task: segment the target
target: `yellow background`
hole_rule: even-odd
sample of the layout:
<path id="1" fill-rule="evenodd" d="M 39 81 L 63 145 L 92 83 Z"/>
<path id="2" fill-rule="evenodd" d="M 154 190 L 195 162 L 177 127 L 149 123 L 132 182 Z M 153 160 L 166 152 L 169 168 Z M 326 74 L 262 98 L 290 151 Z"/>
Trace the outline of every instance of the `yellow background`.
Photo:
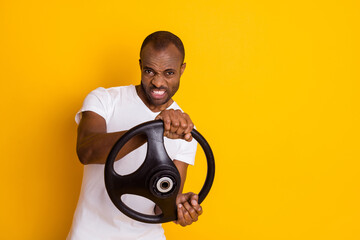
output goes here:
<path id="1" fill-rule="evenodd" d="M 142 40 L 150 33 L 157 30 L 169 30 L 180 36 L 185 43 L 187 68 L 181 81 L 181 89 L 174 98 L 192 118 L 198 129 L 210 142 L 216 158 L 216 179 L 210 194 L 203 204 L 204 214 L 197 223 L 185 228 L 170 223 L 164 225 L 168 239 L 289 239 L 360 239 L 359 86 L 359 43 L 360 5 L 358 0 L 328 1 L 238 1 L 116 1 L 42 0 L 20 1 L 0 0 L 0 106 L 1 112 L 0 239 L 65 239 L 71 223 L 81 184 L 82 166 L 77 159 L 75 151 L 76 127 L 74 116 L 88 92 L 100 86 L 106 87 L 139 83 L 138 55 Z M 204 159 L 199 152 L 198 164 L 190 168 L 186 189 L 196 191 L 203 180 Z"/>

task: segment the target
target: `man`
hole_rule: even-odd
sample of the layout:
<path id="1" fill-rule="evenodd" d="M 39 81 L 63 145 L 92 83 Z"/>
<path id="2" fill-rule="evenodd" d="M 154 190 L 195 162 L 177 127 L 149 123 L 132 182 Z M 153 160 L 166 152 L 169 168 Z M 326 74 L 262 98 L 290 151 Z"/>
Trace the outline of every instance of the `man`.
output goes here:
<path id="1" fill-rule="evenodd" d="M 165 239 L 164 232 L 160 224 L 147 224 L 130 219 L 119 211 L 112 203 L 106 192 L 104 182 L 104 164 L 112 146 L 129 129 L 141 123 L 160 118 L 164 123 L 164 143 L 170 157 L 180 172 L 181 184 L 177 200 L 178 219 L 175 223 L 185 226 L 194 223 L 202 213 L 202 209 L 198 202 L 198 195 L 191 193 L 182 193 L 188 164 L 193 164 L 197 145 L 190 133 L 194 126 L 189 116 L 181 111 L 180 107 L 171 99 L 179 87 L 180 78 L 184 71 L 186 66 L 184 62 L 184 48 L 180 39 L 170 32 L 160 31 L 151 34 L 145 39 L 141 47 L 140 54 L 141 84 L 136 86 L 125 86 L 106 89 L 100 88 L 93 91 L 87 96 L 81 109 L 77 114 L 75 119 L 78 124 L 77 152 L 79 159 L 85 166 L 82 187 L 77 208 L 74 216 L 73 223 L 68 239 L 74 240 L 111 239 L 147 239 L 152 240 Z M 131 139 L 118 154 L 114 167 L 118 174 L 125 175 L 135 171 L 142 163 L 146 154 L 146 138 L 140 135 Z M 122 199 L 125 204 L 137 211 L 146 214 L 158 214 L 161 210 L 150 200 L 134 195 L 123 195 Z"/>

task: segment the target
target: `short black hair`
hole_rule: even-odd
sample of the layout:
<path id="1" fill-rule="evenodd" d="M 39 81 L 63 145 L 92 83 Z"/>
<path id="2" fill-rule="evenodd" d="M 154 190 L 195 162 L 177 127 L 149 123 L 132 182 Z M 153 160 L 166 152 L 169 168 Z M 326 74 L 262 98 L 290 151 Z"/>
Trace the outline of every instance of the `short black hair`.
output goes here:
<path id="1" fill-rule="evenodd" d="M 172 33 L 167 31 L 157 31 L 147 36 L 143 42 L 140 51 L 140 56 L 143 49 L 147 44 L 152 43 L 155 50 L 162 50 L 168 47 L 170 43 L 171 44 L 174 44 L 177 49 L 179 50 L 183 57 L 183 61 L 184 61 L 185 55 L 184 45 L 179 37 Z"/>

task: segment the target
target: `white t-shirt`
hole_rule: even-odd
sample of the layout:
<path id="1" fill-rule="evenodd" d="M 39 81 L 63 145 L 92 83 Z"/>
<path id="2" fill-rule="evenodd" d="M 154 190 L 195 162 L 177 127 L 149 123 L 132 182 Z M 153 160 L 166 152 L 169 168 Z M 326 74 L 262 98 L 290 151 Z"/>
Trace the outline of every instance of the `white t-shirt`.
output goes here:
<path id="1" fill-rule="evenodd" d="M 67 238 L 69 240 L 107 240 L 124 239 L 128 240 L 132 239 L 141 240 L 160 240 L 165 239 L 164 232 L 161 224 L 150 224 L 139 222 L 128 217 L 120 212 L 111 201 L 106 191 L 104 181 L 104 164 L 90 164 L 84 166 L 84 172 L 80 196 L 73 220 L 72 227 Z M 107 89 L 99 88 L 91 92 L 85 99 L 81 109 L 76 115 L 75 119 L 78 124 L 81 118 L 81 112 L 88 111 L 93 111 L 105 119 L 108 133 L 127 130 L 137 125 L 147 121 L 154 120 L 159 113 L 152 112 L 142 101 L 137 94 L 135 86 L 130 86 L 116 87 Z M 179 139 L 174 140 L 172 139 L 164 138 L 165 147 L 171 159 L 175 159 L 193 165 L 195 157 L 197 142 L 194 140 L 189 142 Z M 146 155 L 147 144 L 145 144 L 114 163 L 114 167 L 116 172 L 122 175 L 128 174 L 135 171 L 141 164 L 144 160 Z M 123 195 L 122 199 L 125 204 L 137 211 L 149 215 L 154 214 L 154 203 L 147 199 L 139 196 L 131 195 Z M 174 101 L 167 109 L 181 109 Z"/>

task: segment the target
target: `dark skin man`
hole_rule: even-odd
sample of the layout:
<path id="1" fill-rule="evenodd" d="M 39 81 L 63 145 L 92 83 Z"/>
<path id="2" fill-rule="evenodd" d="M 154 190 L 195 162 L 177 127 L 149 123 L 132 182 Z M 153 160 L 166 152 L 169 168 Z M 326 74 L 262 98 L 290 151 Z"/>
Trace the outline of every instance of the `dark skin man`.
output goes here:
<path id="1" fill-rule="evenodd" d="M 173 139 L 182 139 L 188 142 L 192 140 L 191 132 L 194 126 L 189 116 L 179 110 L 167 109 L 173 102 L 173 96 L 179 88 L 180 78 L 185 69 L 186 65 L 183 61 L 183 56 L 176 46 L 171 43 L 163 49 L 155 49 L 150 41 L 142 50 L 139 61 L 141 72 L 141 84 L 136 86 L 136 91 L 139 97 L 150 110 L 154 112 L 160 112 L 155 119 L 161 119 L 164 123 L 164 136 Z M 99 115 L 90 111 L 82 112 L 82 117 L 78 127 L 77 150 L 78 157 L 83 164 L 104 164 L 111 148 L 115 143 L 126 131 L 107 133 L 105 120 Z M 174 159 L 174 163 L 179 171 L 181 178 L 181 186 L 177 197 L 178 215 L 178 219 L 175 223 L 185 226 L 197 221 L 199 216 L 203 213 L 201 206 L 198 203 L 198 195 L 193 193 L 182 193 L 187 171 L 188 164 Z M 143 136 L 139 135 L 131 139 L 122 149 L 119 153 L 116 159 L 118 160 L 132 151 L 144 144 L 147 139 Z M 155 213 L 157 214 L 162 211 L 156 206 Z"/>

